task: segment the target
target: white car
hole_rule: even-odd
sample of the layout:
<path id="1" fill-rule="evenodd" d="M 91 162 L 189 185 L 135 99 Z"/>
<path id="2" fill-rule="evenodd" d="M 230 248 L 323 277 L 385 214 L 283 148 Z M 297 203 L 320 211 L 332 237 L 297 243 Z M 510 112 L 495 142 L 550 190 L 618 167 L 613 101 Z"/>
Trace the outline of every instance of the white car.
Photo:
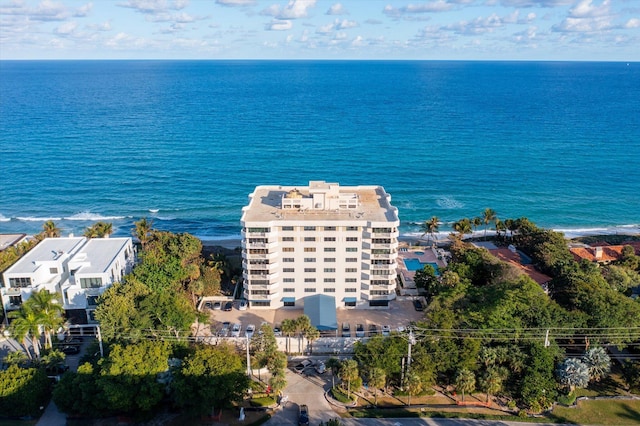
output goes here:
<path id="1" fill-rule="evenodd" d="M 245 336 L 248 338 L 252 338 L 255 331 L 255 326 L 254 324 L 250 324 L 246 327 L 245 332 Z"/>
<path id="2" fill-rule="evenodd" d="M 315 369 L 318 374 L 323 374 L 326 370 L 326 366 L 324 362 L 320 360 L 319 360 L 315 366 Z"/>
<path id="3" fill-rule="evenodd" d="M 391 330 L 389 325 L 383 325 L 381 331 L 382 329 L 382 335 L 385 336 L 389 336 L 390 334 L 390 330 Z"/>
<path id="4" fill-rule="evenodd" d="M 240 323 L 234 323 L 231 330 L 231 336 L 234 337 L 239 337 L 241 332 L 241 329 L 242 327 Z"/>
<path id="5" fill-rule="evenodd" d="M 247 308 L 248 306 L 246 301 L 245 300 L 241 300 L 239 304 L 238 309 L 241 311 L 247 310 Z"/>

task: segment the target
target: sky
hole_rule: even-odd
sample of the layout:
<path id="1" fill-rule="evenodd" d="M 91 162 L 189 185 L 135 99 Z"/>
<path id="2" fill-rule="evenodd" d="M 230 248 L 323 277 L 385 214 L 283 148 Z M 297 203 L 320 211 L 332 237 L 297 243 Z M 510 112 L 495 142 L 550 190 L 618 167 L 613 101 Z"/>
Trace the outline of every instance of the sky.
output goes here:
<path id="1" fill-rule="evenodd" d="M 0 59 L 407 59 L 430 60 L 551 60 L 640 61 L 640 0 L 341 0 L 138 0 L 0 0 Z"/>

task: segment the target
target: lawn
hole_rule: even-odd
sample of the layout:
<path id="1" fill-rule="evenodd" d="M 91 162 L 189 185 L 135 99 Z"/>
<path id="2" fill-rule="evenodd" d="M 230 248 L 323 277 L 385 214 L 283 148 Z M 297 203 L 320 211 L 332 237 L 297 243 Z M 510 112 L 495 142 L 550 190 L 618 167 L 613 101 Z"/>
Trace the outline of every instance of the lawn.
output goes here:
<path id="1" fill-rule="evenodd" d="M 579 401 L 577 408 L 562 407 L 558 406 L 553 410 L 553 417 L 563 422 L 579 424 L 600 425 L 636 425 L 640 424 L 640 400 L 588 400 L 586 401 Z"/>

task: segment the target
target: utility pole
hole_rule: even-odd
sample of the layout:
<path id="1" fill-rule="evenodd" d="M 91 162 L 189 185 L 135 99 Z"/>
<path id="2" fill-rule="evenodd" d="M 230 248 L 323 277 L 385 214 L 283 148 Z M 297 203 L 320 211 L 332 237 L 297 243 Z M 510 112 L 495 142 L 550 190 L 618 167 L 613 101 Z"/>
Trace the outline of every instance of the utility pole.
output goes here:
<path id="1" fill-rule="evenodd" d="M 251 377 L 250 355 L 249 349 L 250 345 L 249 337 L 250 336 L 246 335 L 246 355 L 247 369 L 247 373 L 248 377 Z"/>
<path id="2" fill-rule="evenodd" d="M 100 325 L 97 325 L 96 327 L 99 344 L 100 353 L 102 358 L 104 357 L 103 344 L 102 340 L 101 333 Z"/>

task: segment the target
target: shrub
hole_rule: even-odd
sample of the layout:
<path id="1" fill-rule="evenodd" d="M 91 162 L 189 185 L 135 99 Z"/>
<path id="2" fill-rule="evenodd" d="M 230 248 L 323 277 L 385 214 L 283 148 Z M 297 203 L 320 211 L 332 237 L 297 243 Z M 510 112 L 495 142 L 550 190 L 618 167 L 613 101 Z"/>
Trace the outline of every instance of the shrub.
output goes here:
<path id="1" fill-rule="evenodd" d="M 250 400 L 250 402 L 251 406 L 258 407 L 268 407 L 276 404 L 275 398 L 271 397 L 260 397 L 258 398 L 254 398 Z"/>
<path id="2" fill-rule="evenodd" d="M 333 397 L 338 401 L 342 403 L 347 404 L 351 403 L 355 401 L 354 397 L 350 398 L 338 388 L 337 387 L 333 387 L 331 391 Z"/>
<path id="3" fill-rule="evenodd" d="M 575 392 L 570 392 L 569 394 L 565 395 L 561 395 L 558 399 L 558 403 L 566 406 L 570 406 L 574 404 L 576 400 L 577 396 Z"/>

